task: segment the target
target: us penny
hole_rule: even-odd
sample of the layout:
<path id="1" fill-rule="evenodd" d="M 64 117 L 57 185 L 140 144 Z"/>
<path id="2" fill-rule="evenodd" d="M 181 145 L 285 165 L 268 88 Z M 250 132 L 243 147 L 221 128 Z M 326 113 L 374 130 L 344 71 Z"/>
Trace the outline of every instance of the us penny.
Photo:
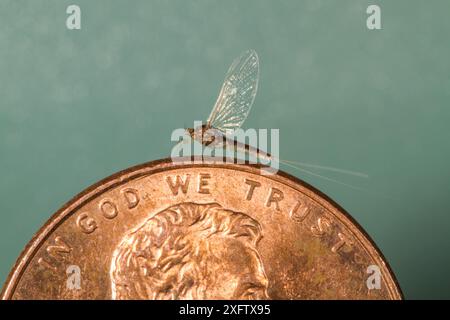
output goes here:
<path id="1" fill-rule="evenodd" d="M 401 299 L 402 295 L 394 275 L 376 245 L 356 222 L 339 206 L 322 193 L 300 180 L 282 172 L 272 175 L 261 174 L 259 166 L 219 163 L 208 161 L 196 162 L 186 161 L 174 163 L 167 159 L 133 167 L 103 180 L 79 194 L 53 215 L 29 243 L 18 259 L 3 288 L 1 299 Z"/>

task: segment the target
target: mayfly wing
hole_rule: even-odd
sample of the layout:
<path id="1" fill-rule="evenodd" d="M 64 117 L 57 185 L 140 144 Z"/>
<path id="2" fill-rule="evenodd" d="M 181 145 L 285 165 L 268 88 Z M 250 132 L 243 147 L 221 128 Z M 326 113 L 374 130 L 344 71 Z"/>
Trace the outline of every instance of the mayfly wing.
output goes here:
<path id="1" fill-rule="evenodd" d="M 249 50 L 242 53 L 239 57 L 234 60 L 229 69 L 215 105 L 208 119 L 207 124 L 210 127 L 217 128 L 225 133 L 229 133 L 241 127 L 248 115 L 255 98 L 257 90 L 259 74 L 259 60 L 255 50 Z"/>

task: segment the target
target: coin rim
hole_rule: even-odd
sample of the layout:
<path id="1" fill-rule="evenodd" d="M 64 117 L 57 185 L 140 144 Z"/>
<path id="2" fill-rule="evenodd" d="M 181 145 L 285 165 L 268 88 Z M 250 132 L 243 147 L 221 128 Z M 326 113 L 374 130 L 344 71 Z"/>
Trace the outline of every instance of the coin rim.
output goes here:
<path id="1" fill-rule="evenodd" d="M 38 230 L 19 255 L 4 284 L 0 296 L 0 300 L 7 300 L 12 298 L 20 279 L 39 248 L 58 226 L 74 212 L 91 199 L 119 185 L 142 176 L 174 169 L 178 169 L 198 167 L 207 167 L 233 169 L 251 173 L 266 167 L 259 164 L 239 164 L 207 159 L 198 160 L 193 158 L 181 159 L 174 163 L 170 157 L 133 166 L 115 173 L 95 183 L 82 191 L 66 203 L 50 217 L 42 227 Z M 374 260 L 379 260 L 388 273 L 391 281 L 385 281 L 391 298 L 402 300 L 404 296 L 395 274 L 384 256 L 374 241 L 355 219 L 343 208 L 331 198 L 306 182 L 279 169 L 276 174 L 267 177 L 279 177 L 290 186 L 300 192 L 305 193 L 296 187 L 297 183 L 320 198 L 321 205 L 328 206 L 335 210 L 328 209 L 332 212 L 337 211 L 343 215 L 349 222 L 345 221 L 334 215 L 355 234 L 359 232 L 363 236 L 355 238 L 360 242 L 366 240 L 367 244 L 361 243 Z"/>

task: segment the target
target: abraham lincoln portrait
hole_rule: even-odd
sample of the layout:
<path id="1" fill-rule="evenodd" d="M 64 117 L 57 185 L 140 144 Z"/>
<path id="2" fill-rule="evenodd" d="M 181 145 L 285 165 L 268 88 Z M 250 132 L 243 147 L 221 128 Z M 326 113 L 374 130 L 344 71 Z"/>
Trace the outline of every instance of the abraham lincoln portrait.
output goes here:
<path id="1" fill-rule="evenodd" d="M 268 299 L 268 280 L 259 254 L 257 250 L 257 245 L 262 236 L 261 226 L 257 221 L 246 214 L 225 209 L 217 203 L 201 204 L 187 202 L 172 206 L 155 214 L 142 224 L 125 235 L 114 251 L 110 267 L 111 295 L 112 299 Z"/>

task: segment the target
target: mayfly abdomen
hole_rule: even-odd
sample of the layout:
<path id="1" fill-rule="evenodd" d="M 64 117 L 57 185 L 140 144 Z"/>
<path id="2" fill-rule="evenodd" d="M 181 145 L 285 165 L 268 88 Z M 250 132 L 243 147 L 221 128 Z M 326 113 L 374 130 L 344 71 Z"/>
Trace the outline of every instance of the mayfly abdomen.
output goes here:
<path id="1" fill-rule="evenodd" d="M 268 153 L 257 148 L 241 142 L 235 139 L 224 138 L 224 147 L 231 149 L 237 153 L 242 153 L 249 157 L 249 162 L 260 162 L 264 164 L 272 163 L 272 156 Z"/>

